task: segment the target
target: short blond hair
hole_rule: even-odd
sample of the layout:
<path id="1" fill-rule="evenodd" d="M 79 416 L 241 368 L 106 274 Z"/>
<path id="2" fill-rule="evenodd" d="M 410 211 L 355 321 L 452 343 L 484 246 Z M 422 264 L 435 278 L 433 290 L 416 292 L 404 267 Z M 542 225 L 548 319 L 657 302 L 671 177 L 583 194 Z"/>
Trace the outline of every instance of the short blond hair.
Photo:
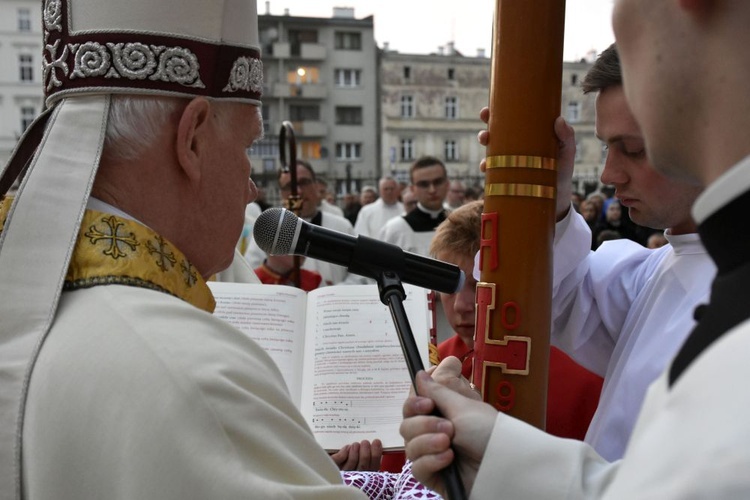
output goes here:
<path id="1" fill-rule="evenodd" d="M 443 253 L 448 253 L 452 255 L 467 256 L 472 258 L 479 251 L 481 231 L 481 219 L 483 207 L 483 200 L 478 200 L 466 204 L 450 212 L 445 220 L 437 228 L 430 246 L 430 254 L 434 257 Z"/>

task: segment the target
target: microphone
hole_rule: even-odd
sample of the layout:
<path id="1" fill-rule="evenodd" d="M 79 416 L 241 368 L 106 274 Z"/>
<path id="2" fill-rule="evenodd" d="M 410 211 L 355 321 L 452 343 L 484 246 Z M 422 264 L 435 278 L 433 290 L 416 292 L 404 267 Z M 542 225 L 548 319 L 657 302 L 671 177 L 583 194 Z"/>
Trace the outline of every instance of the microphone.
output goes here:
<path id="1" fill-rule="evenodd" d="M 464 274 L 457 266 L 402 250 L 400 247 L 361 235 L 357 237 L 337 231 L 310 224 L 284 208 L 271 208 L 262 212 L 256 220 L 253 231 L 254 240 L 262 250 L 271 255 L 285 255 L 290 254 L 301 255 L 346 267 L 349 272 L 370 278 L 377 279 L 383 271 L 394 271 L 403 282 L 449 294 L 455 293 L 462 288 L 465 278 Z"/>

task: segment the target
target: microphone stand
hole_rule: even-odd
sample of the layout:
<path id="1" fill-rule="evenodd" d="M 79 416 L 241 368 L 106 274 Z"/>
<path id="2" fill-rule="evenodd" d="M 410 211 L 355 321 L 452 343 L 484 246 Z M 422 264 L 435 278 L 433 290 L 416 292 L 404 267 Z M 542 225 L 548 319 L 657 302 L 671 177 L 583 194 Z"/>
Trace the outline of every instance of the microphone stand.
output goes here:
<path id="1" fill-rule="evenodd" d="M 376 280 L 378 287 L 381 302 L 389 307 L 414 387 L 416 393 L 416 386 L 415 379 L 416 373 L 424 368 L 403 304 L 406 295 L 399 275 L 392 271 L 382 271 Z M 446 488 L 448 500 L 463 500 L 467 498 L 457 465 L 457 456 L 454 452 L 454 461 L 442 471 L 443 478 Z M 442 416 L 436 408 L 432 415 Z"/>

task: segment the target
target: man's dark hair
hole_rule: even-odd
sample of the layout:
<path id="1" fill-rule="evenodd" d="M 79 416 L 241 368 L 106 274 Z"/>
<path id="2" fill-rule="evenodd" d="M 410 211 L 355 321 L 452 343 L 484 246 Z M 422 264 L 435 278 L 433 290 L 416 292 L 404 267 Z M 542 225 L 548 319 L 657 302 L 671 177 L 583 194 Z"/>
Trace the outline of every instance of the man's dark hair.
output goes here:
<path id="1" fill-rule="evenodd" d="M 600 92 L 610 87 L 618 86 L 622 85 L 622 76 L 619 56 L 615 44 L 612 44 L 599 55 L 597 59 L 584 78 L 581 85 L 584 94 L 592 92 Z"/>
<path id="2" fill-rule="evenodd" d="M 305 168 L 309 171 L 313 180 L 317 182 L 317 177 L 314 170 L 313 171 L 312 165 L 308 162 L 297 158 L 297 166 Z M 283 173 L 287 172 L 284 168 L 277 170 L 277 181 Z"/>
<path id="3" fill-rule="evenodd" d="M 429 167 L 437 165 L 441 167 L 446 175 L 447 177 L 447 170 L 443 162 L 437 158 L 433 156 L 423 156 L 418 159 L 411 165 L 410 172 L 410 177 L 413 182 L 413 172 L 418 169 Z"/>

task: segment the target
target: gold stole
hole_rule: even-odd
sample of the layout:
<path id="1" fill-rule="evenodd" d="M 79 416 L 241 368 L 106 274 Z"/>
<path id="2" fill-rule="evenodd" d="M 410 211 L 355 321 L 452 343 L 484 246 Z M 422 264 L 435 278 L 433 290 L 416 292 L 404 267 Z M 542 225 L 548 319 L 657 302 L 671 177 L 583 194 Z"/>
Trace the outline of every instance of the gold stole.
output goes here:
<path id="1" fill-rule="evenodd" d="M 167 293 L 182 299 L 196 307 L 212 313 L 215 307 L 215 301 L 205 281 L 194 267 L 176 247 L 150 229 L 134 221 L 92 210 L 86 210 L 68 271 L 65 279 L 64 290 L 72 290 L 100 285 L 117 284 L 146 288 Z M 11 200 L 6 198 L 0 205 L 0 233 L 4 226 Z"/>

